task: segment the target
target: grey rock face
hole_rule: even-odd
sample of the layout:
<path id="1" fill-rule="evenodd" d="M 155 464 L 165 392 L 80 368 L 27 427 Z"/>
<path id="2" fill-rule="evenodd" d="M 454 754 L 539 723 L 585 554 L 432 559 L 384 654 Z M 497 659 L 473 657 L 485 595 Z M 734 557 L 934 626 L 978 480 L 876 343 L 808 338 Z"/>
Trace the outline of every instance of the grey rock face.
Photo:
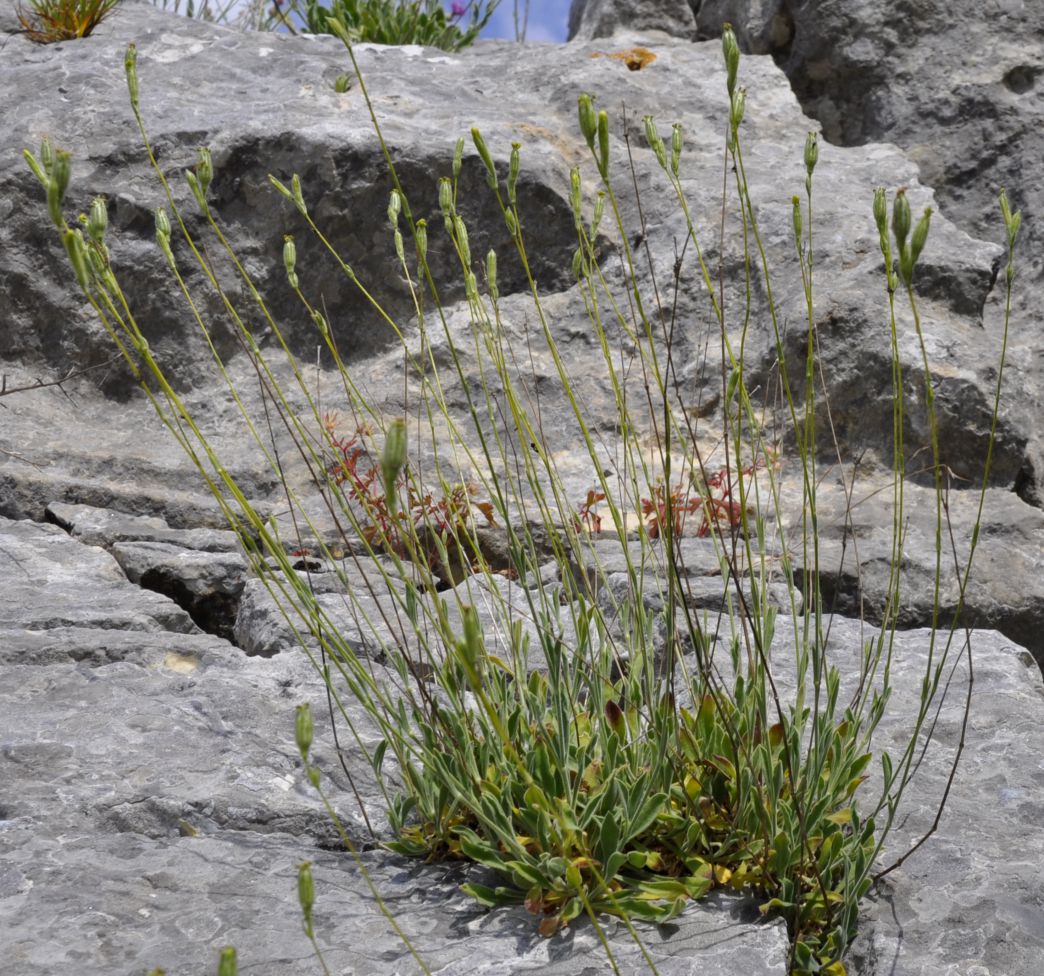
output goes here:
<path id="1" fill-rule="evenodd" d="M 302 653 L 289 651 L 269 660 L 247 657 L 218 637 L 174 630 L 185 618 L 173 604 L 126 581 L 109 555 L 50 526 L 0 519 L 0 868 L 4 894 L 0 901 L 0 972 L 5 976 L 47 976 L 72 965 L 85 976 L 139 973 L 161 965 L 169 972 L 213 972 L 221 945 L 237 944 L 241 969 L 272 976 L 312 973 L 317 966 L 296 908 L 296 863 L 315 861 L 318 935 L 332 971 L 392 974 L 411 964 L 408 948 L 388 927 L 355 862 L 343 849 L 329 817 L 302 775 L 293 740 L 294 706 L 310 700 L 316 719 L 316 760 L 349 833 L 363 847 L 373 841 L 352 801 L 326 725 L 322 685 Z M 568 974 L 600 948 L 593 928 L 579 923 L 564 937 L 543 940 L 523 910 L 486 913 L 458 890 L 468 875 L 458 867 L 431 867 L 372 852 L 363 861 L 381 896 L 432 970 L 464 975 L 481 960 L 489 973 L 536 971 Z M 756 908 L 742 900 L 714 899 L 689 911 L 673 927 L 642 929 L 644 940 L 662 972 L 782 976 L 787 944 L 781 926 L 759 924 Z M 375 831 L 387 831 L 368 762 L 352 750 L 342 756 Z M 608 926 L 620 964 L 639 968 L 641 953 L 621 926 Z M 365 717 L 345 702 L 363 742 L 377 743 Z M 81 601 L 95 605 L 89 620 L 78 614 Z"/>
<path id="2" fill-rule="evenodd" d="M 689 0 L 573 0 L 569 10 L 568 39 L 587 41 L 611 36 L 620 29 L 639 32 L 652 30 L 665 32 L 673 36 L 690 40 L 695 39 L 696 21 Z"/>
<path id="3" fill-rule="evenodd" d="M 1044 71 L 1044 6 L 1038 3 L 962 0 L 944 4 L 870 0 L 736 3 L 731 0 L 707 0 L 696 4 L 700 38 L 717 36 L 724 22 L 731 21 L 745 50 L 772 55 L 788 76 L 805 111 L 822 124 L 824 137 L 837 145 L 856 146 L 885 141 L 901 146 L 918 167 L 920 180 L 934 187 L 943 212 L 969 233 L 989 240 L 1004 241 L 997 196 L 1003 186 L 1024 217 L 1019 250 L 1020 283 L 1017 291 L 1008 390 L 1011 411 L 1023 414 L 1033 444 L 1017 477 L 1021 495 L 1040 507 L 1044 397 L 1042 386 L 1040 290 L 1044 283 L 1044 264 L 1041 254 L 1044 183 L 1037 162 L 1044 151 L 1040 89 Z M 995 312 L 984 328 L 997 329 Z"/>

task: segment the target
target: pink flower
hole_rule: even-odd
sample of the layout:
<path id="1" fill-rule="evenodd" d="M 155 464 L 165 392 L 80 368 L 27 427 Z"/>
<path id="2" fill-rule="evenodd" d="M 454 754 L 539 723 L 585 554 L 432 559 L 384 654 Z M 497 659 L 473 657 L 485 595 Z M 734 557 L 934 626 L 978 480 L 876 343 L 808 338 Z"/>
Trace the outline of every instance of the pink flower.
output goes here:
<path id="1" fill-rule="evenodd" d="M 465 14 L 466 10 L 465 5 L 455 0 L 451 5 L 451 19 L 455 20 L 460 18 Z"/>

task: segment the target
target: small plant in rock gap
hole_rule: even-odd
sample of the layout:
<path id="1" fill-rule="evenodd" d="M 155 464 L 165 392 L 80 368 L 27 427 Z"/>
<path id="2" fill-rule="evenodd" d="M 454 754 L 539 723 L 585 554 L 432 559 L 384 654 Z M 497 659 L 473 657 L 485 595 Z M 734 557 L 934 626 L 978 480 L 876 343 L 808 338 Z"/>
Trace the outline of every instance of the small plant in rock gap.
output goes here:
<path id="1" fill-rule="evenodd" d="M 448 11 L 440 0 L 305 0 L 300 12 L 306 29 L 313 33 L 333 33 L 332 21 L 342 24 L 352 42 L 369 42 L 385 44 L 422 44 L 456 52 L 473 44 L 496 10 L 501 0 L 470 0 L 453 3 Z"/>
<path id="2" fill-rule="evenodd" d="M 398 267 L 415 300 L 411 330 L 387 314 L 316 224 L 299 178 L 271 181 L 399 338 L 420 445 L 409 441 L 405 418 L 386 421 L 357 385 L 330 324 L 299 286 L 293 241 L 283 246 L 288 285 L 312 320 L 351 414 L 363 422 L 346 438 L 323 416 L 273 317 L 234 254 L 207 196 L 214 169 L 207 149 L 185 179 L 205 226 L 254 296 L 250 319 L 227 297 L 206 249 L 197 246 L 150 144 L 139 103 L 135 50 L 127 51 L 127 84 L 145 147 L 192 260 L 222 297 L 262 383 L 264 415 L 279 425 L 256 423 L 212 345 L 217 373 L 229 384 L 248 430 L 281 479 L 295 524 L 323 538 L 305 503 L 318 494 L 357 575 L 340 597 L 379 640 L 383 664 L 361 656 L 291 561 L 278 523 L 258 513 L 199 427 L 142 335 L 110 260 L 103 200 L 72 227 L 63 214 L 71 158 L 46 143 L 26 160 L 45 190 L 48 210 L 81 288 L 167 426 L 198 465 L 267 589 L 301 634 L 340 716 L 354 699 L 378 732 L 376 747 L 346 722 L 373 771 L 395 833 L 384 846 L 412 856 L 467 859 L 494 871 L 498 884 L 468 883 L 467 890 L 484 905 L 523 904 L 549 935 L 584 915 L 598 932 L 612 968 L 619 969 L 599 919 L 617 915 L 656 972 L 634 920 L 666 921 L 715 887 L 748 892 L 787 923 L 792 974 L 841 976 L 863 896 L 883 870 L 877 863 L 935 727 L 933 720 L 960 656 L 952 628 L 933 632 L 916 715 L 899 750 L 881 749 L 874 736 L 889 703 L 894 631 L 899 621 L 906 402 L 897 337 L 902 298 L 917 338 L 936 490 L 936 571 L 942 575 L 944 508 L 933 382 L 912 281 L 931 225 L 928 210 L 915 223 L 904 192 L 873 194 L 894 367 L 894 573 L 878 634 L 849 655 L 857 674 L 841 675 L 818 584 L 816 409 L 828 396 L 816 355 L 811 224 L 818 140 L 810 133 L 804 148 L 805 198 L 794 198 L 794 240 L 808 341 L 803 399 L 791 387 L 780 315 L 745 168 L 739 48 L 730 29 L 723 36 L 729 115 L 722 160 L 732 184 L 710 231 L 738 219 L 737 253 L 758 267 L 766 294 L 763 315 L 778 366 L 779 430 L 770 430 L 747 382 L 746 340 L 754 298 L 747 274 L 738 325 L 730 323 L 702 249 L 681 176 L 685 132 L 676 124 L 666 144 L 651 117 L 645 120 L 646 143 L 678 205 L 721 339 L 721 461 L 706 455 L 671 371 L 672 335 L 657 326 L 674 318 L 643 286 L 614 182 L 609 116 L 581 94 L 578 121 L 600 184 L 593 208 L 585 205 L 581 171 L 571 172 L 569 194 L 577 236 L 574 270 L 620 435 L 609 462 L 594 435 L 532 276 L 517 196 L 521 146 L 513 144 L 503 175 L 478 128 L 471 138 L 529 289 L 534 342 L 547 354 L 595 483 L 577 510 L 552 452 L 536 450 L 539 413 L 503 319 L 495 251 L 486 255 L 482 291 L 457 198 L 465 140 L 459 139 L 438 192 L 443 225 L 458 259 L 468 322 L 455 330 L 427 260 L 428 224 L 415 219 L 369 101 L 368 106 L 394 185 L 387 211 Z M 720 560 L 723 610 L 713 623 L 695 612 L 678 538 L 697 515 Z M 480 513 L 501 526 L 515 584 L 504 586 L 476 538 L 472 478 L 490 505 Z M 622 296 L 603 275 L 595 240 L 601 219 L 614 220 L 627 278 Z M 608 325 L 635 347 L 649 413 L 636 412 Z M 310 760 L 311 712 L 302 705 L 295 726 L 302 763 L 350 851 L 355 852 Z M 625 572 L 608 573 L 588 542 L 605 520 L 619 535 Z M 156 212 L 156 240 L 179 287 L 191 296 L 172 246 L 173 222 L 165 207 Z M 288 390 L 248 322 L 259 317 L 286 358 Z M 1001 196 L 1009 252 L 1003 362 L 1019 220 Z M 466 572 L 451 591 L 435 593 L 431 549 Z M 781 443 L 801 496 L 790 513 L 781 499 Z M 283 446 L 298 453 L 310 476 L 293 484 L 278 462 Z M 425 973 L 424 961 L 371 884 L 378 905 Z M 977 528 L 963 562 L 954 561 L 962 597 L 974 556 Z M 857 803 L 876 751 L 880 767 L 874 792 Z M 364 98 L 368 98 L 344 23 L 330 25 L 346 44 Z M 628 537 L 628 521 L 647 502 L 645 530 Z M 769 599 L 774 584 L 784 585 L 786 616 Z M 373 612 L 358 597 L 361 588 L 386 600 Z M 467 405 L 457 412 L 445 400 L 450 385 Z M 791 554 L 797 547 L 808 555 L 799 579 Z M 432 353 L 433 336 L 442 342 L 442 367 Z M 980 507 L 989 476 L 992 447 L 984 468 Z M 678 472 L 715 472 L 687 482 Z M 995 431 L 1002 370 L 992 408 Z"/>
<path id="3" fill-rule="evenodd" d="M 18 18 L 23 30 L 31 40 L 44 45 L 88 36 L 116 6 L 121 0 L 29 0 L 29 11 L 19 5 Z"/>

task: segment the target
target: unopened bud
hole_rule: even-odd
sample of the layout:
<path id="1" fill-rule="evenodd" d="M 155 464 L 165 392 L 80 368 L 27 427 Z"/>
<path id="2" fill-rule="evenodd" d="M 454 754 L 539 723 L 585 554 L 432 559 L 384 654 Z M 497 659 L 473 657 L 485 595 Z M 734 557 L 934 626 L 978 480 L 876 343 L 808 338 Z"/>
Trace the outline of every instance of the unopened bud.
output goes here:
<path id="1" fill-rule="evenodd" d="M 911 240 L 911 253 L 912 263 L 916 265 L 925 245 L 928 236 L 931 216 L 933 211 L 929 206 L 924 211 L 922 216 L 914 229 Z"/>
<path id="2" fill-rule="evenodd" d="M 647 141 L 654 152 L 661 167 L 665 170 L 667 169 L 666 153 L 664 143 L 657 130 L 653 116 L 647 114 L 644 118 L 645 133 Z"/>
<path id="3" fill-rule="evenodd" d="M 439 203 L 442 214 L 447 215 L 451 213 L 453 209 L 453 193 L 451 180 L 447 177 L 444 177 L 439 180 Z"/>
<path id="4" fill-rule="evenodd" d="M 62 211 L 62 205 L 70 177 L 71 163 L 71 155 L 68 151 L 55 151 L 53 162 L 49 172 L 49 180 L 47 190 L 47 199 L 49 214 L 55 226 L 61 228 L 65 223 Z"/>
<path id="5" fill-rule="evenodd" d="M 388 427 L 384 447 L 381 458 L 381 473 L 385 495 L 389 509 L 393 514 L 397 509 L 396 481 L 406 462 L 408 442 L 406 422 L 404 418 L 395 418 Z"/>
<path id="6" fill-rule="evenodd" d="M 792 213 L 793 227 L 796 241 L 800 244 L 802 238 L 803 224 L 802 219 L 801 202 L 799 196 L 795 195 L 792 198 Z"/>
<path id="7" fill-rule="evenodd" d="M 607 111 L 603 110 L 598 113 L 597 129 L 598 133 L 599 155 L 598 166 L 603 179 L 608 179 L 609 155 L 609 123 Z"/>
<path id="8" fill-rule="evenodd" d="M 302 215 L 307 216 L 307 208 L 303 196 L 299 175 L 295 173 L 292 177 L 291 186 L 292 194 L 292 198 L 295 204 Z"/>
<path id="9" fill-rule="evenodd" d="M 295 270 L 296 266 L 296 248 L 294 240 L 291 235 L 286 235 L 284 239 L 283 254 L 283 259 L 285 268 L 291 288 L 298 289 L 299 285 L 298 277 Z"/>
<path id="10" fill-rule="evenodd" d="M 679 123 L 674 123 L 672 127 L 672 145 L 671 168 L 673 175 L 677 178 L 679 174 L 680 161 L 683 145 L 683 126 Z"/>
<path id="11" fill-rule="evenodd" d="M 911 222 L 911 215 L 909 203 L 906 197 L 905 188 L 900 188 L 896 193 L 893 205 L 892 230 L 897 243 L 902 250 L 910 230 Z"/>
<path id="12" fill-rule="evenodd" d="M 125 73 L 132 105 L 136 106 L 139 100 L 139 94 L 138 81 L 136 69 L 136 44 L 130 43 L 126 50 L 124 63 L 125 69 Z"/>
<path id="13" fill-rule="evenodd" d="M 238 972 L 237 963 L 237 956 L 236 949 L 231 946 L 226 946 L 221 951 L 218 970 L 218 976 L 237 976 Z"/>
<path id="14" fill-rule="evenodd" d="M 202 193 L 206 195 L 213 177 L 213 166 L 211 153 L 208 147 L 200 147 L 198 150 L 198 161 L 196 165 L 196 171 Z"/>
<path id="15" fill-rule="evenodd" d="M 491 296 L 496 300 L 499 296 L 497 284 L 497 259 L 496 252 L 491 248 L 487 254 L 486 263 L 486 271 L 487 283 Z"/>
<path id="16" fill-rule="evenodd" d="M 498 185 L 496 170 L 490 153 L 483 137 L 479 129 L 476 127 L 471 130 L 473 142 L 486 169 L 487 175 L 487 182 L 490 188 L 495 191 Z"/>
<path id="17" fill-rule="evenodd" d="M 295 740 L 303 762 L 307 765 L 309 754 L 313 739 L 313 722 L 309 704 L 303 704 L 296 707 L 295 726 Z"/>
<path id="18" fill-rule="evenodd" d="M 389 221 L 393 226 L 397 225 L 401 209 L 401 199 L 398 190 L 392 190 L 389 199 L 387 213 Z"/>
<path id="19" fill-rule="evenodd" d="M 509 169 L 507 185 L 508 198 L 511 206 L 515 206 L 517 201 L 516 194 L 516 190 L 517 182 L 520 170 L 520 152 L 521 144 L 513 141 L 509 164 Z"/>
<path id="20" fill-rule="evenodd" d="M 590 149 L 594 151 L 594 142 L 598 127 L 598 120 L 591 96 L 583 92 L 578 99 L 578 110 L 580 129 Z"/>
<path id="21" fill-rule="evenodd" d="M 456 143 L 454 153 L 452 167 L 452 172 L 454 181 L 458 179 L 461 171 L 464 146 L 464 137 L 459 137 Z"/>
<path id="22" fill-rule="evenodd" d="M 312 919 L 312 912 L 316 899 L 314 881 L 310 862 L 299 863 L 298 888 L 299 904 L 302 912 L 305 931 L 308 937 L 312 938 L 314 934 Z"/>
<path id="23" fill-rule="evenodd" d="M 735 89 L 740 58 L 740 52 L 731 23 L 726 23 L 723 28 L 722 43 L 724 59 L 727 70 L 727 90 L 731 99 Z"/>
<path id="24" fill-rule="evenodd" d="M 97 243 L 102 243 L 108 224 L 107 206 L 104 198 L 96 197 L 92 202 L 87 222 L 88 236 Z"/>
<path id="25" fill-rule="evenodd" d="M 156 235 L 162 237 L 169 239 L 171 234 L 171 227 L 168 216 L 164 208 L 156 208 L 154 213 L 155 225 Z"/>
<path id="26" fill-rule="evenodd" d="M 415 226 L 415 239 L 418 256 L 422 263 L 426 261 L 427 247 L 427 221 L 423 218 L 418 220 Z"/>
<path id="27" fill-rule="evenodd" d="M 79 229 L 66 229 L 62 235 L 63 242 L 74 271 L 77 281 L 81 288 L 86 290 L 88 286 L 88 278 L 86 248 L 82 233 Z"/>
<path id="28" fill-rule="evenodd" d="M 804 151 L 804 161 L 808 178 L 811 177 L 819 157 L 819 151 L 817 133 L 810 131 L 807 135 Z"/>

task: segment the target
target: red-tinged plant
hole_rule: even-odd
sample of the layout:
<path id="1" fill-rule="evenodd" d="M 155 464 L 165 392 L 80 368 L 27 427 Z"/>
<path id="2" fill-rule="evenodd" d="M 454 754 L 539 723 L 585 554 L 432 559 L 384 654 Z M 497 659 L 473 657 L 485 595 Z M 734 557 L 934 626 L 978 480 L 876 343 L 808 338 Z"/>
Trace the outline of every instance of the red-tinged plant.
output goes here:
<path id="1" fill-rule="evenodd" d="M 606 499 L 605 493 L 593 489 L 589 489 L 585 502 L 580 505 L 573 521 L 578 532 L 583 528 L 593 535 L 602 532 L 602 517 L 594 510 L 595 506 Z"/>
<path id="2" fill-rule="evenodd" d="M 696 537 L 707 537 L 715 524 L 728 529 L 739 528 L 743 523 L 744 507 L 738 497 L 741 478 L 749 482 L 756 472 L 765 469 L 770 463 L 777 469 L 779 463 L 775 452 L 770 452 L 750 463 L 737 472 L 723 465 L 705 480 L 705 493 L 700 493 L 690 480 L 677 482 L 671 486 L 669 495 L 662 483 L 652 486 L 653 497 L 641 499 L 641 512 L 649 538 L 656 539 L 661 536 L 669 511 L 674 537 L 680 537 L 685 534 L 689 516 L 699 513 L 701 517 Z"/>
<path id="3" fill-rule="evenodd" d="M 380 465 L 368 443 L 372 431 L 365 425 L 358 426 L 348 438 L 337 433 L 337 416 L 328 413 L 324 418 L 324 426 L 334 457 L 326 472 L 331 483 L 347 493 L 348 498 L 363 510 L 366 523 L 361 533 L 371 547 L 388 547 L 401 556 L 407 555 L 406 535 L 412 540 L 429 540 L 420 553 L 432 569 L 440 563 L 436 539 L 455 548 L 462 543 L 462 534 L 471 528 L 475 512 L 481 515 L 488 525 L 496 525 L 494 508 L 490 502 L 477 500 L 478 485 L 470 482 L 457 484 L 447 492 L 439 494 L 423 491 L 403 472 L 397 480 L 397 490 L 405 499 L 405 505 L 393 512 L 386 497 L 382 483 Z"/>
<path id="4" fill-rule="evenodd" d="M 120 0 L 30 0 L 30 12 L 25 11 L 21 6 L 18 10 L 18 19 L 25 33 L 35 42 L 45 44 L 75 39 L 88 36 L 117 4 Z"/>

